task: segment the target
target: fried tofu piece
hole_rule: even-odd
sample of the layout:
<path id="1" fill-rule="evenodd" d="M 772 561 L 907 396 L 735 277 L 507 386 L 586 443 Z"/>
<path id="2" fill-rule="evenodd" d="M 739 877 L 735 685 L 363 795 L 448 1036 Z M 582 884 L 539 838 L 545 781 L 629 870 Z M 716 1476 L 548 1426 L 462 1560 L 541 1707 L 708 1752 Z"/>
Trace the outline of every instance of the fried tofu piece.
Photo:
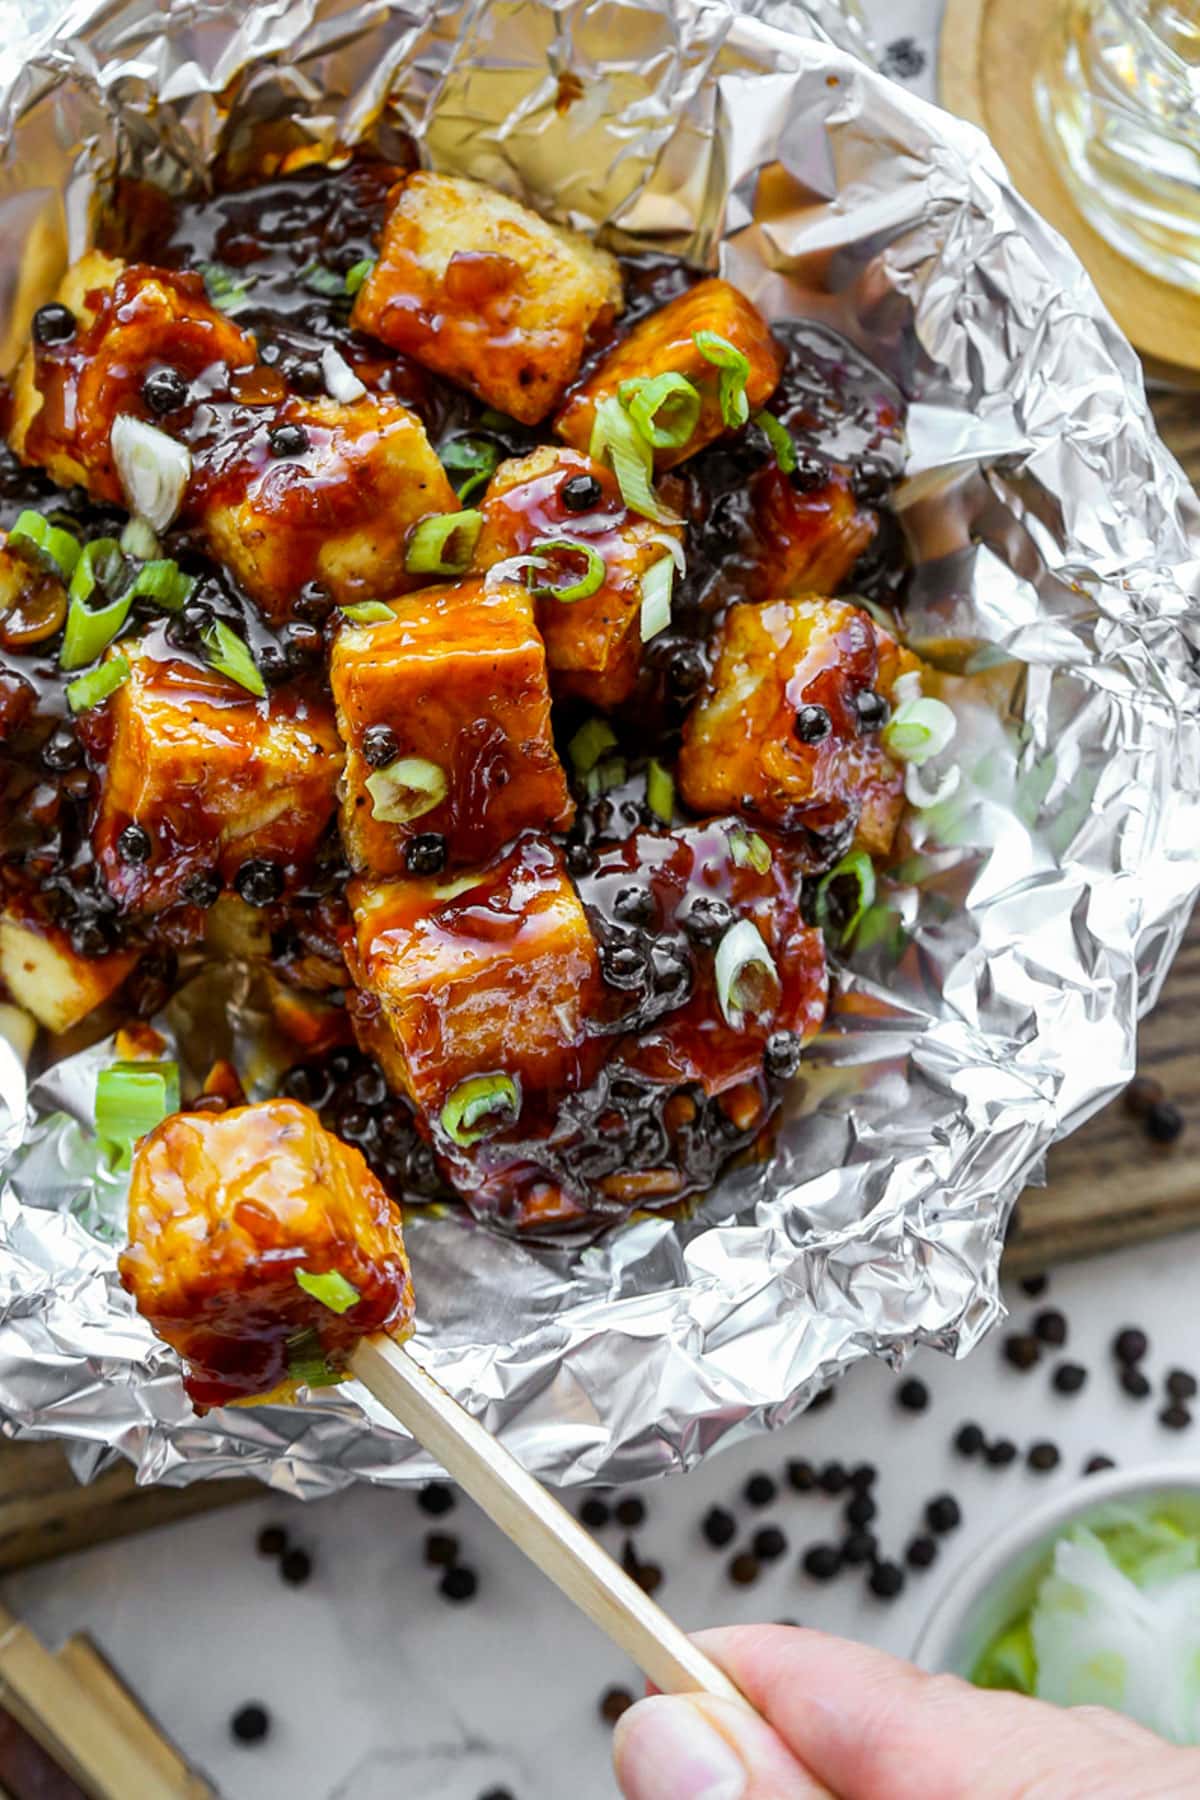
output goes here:
<path id="1" fill-rule="evenodd" d="M 66 933 L 56 927 L 39 923 L 10 910 L 0 914 L 0 981 L 11 999 L 51 1032 L 63 1034 L 116 993 L 138 961 L 139 951 L 118 950 L 96 957 L 84 957 L 74 950 Z"/>
<path id="2" fill-rule="evenodd" d="M 160 424 L 141 395 L 144 378 L 156 369 L 169 366 L 189 382 L 205 372 L 208 392 L 221 385 L 217 373 L 222 365 L 228 372 L 256 362 L 256 341 L 208 301 L 201 276 L 119 261 L 92 250 L 66 272 L 56 297 L 77 319 L 75 334 L 61 343 L 30 345 L 15 375 L 9 441 L 23 461 L 44 468 L 61 486 L 83 485 L 96 498 L 122 504 L 123 495 L 110 450 L 111 429 L 118 415 L 129 414 Z"/>
<path id="3" fill-rule="evenodd" d="M 189 515 L 197 519 L 211 550 L 271 619 L 286 618 L 307 582 L 318 582 L 342 605 L 404 594 L 426 578 L 405 570 L 407 542 L 412 527 L 426 515 L 459 510 L 458 499 L 417 415 L 389 396 L 369 395 L 347 405 L 330 399 L 290 399 L 257 415 L 243 435 L 221 445 L 194 477 Z M 273 455 L 269 434 L 282 426 L 300 427 L 307 446 L 297 454 Z"/>
<path id="4" fill-rule="evenodd" d="M 585 236 L 551 223 L 498 191 L 470 179 L 416 171 L 393 189 L 378 261 L 358 292 L 351 323 L 473 392 L 490 405 L 529 425 L 538 423 L 556 407 L 577 372 L 590 331 L 606 324 L 622 309 L 622 285 L 617 261 Z"/>
<path id="5" fill-rule="evenodd" d="M 578 1079 L 599 973 L 597 949 L 585 913 L 556 848 L 543 839 L 528 836 L 506 855 L 468 874 L 385 882 L 355 881 L 348 891 L 355 931 L 346 953 L 360 997 L 355 1026 L 364 1048 L 377 1057 L 393 1085 L 435 1122 L 453 1090 L 469 1078 L 503 1072 L 515 1080 L 522 1098 L 571 1087 Z"/>
<path id="6" fill-rule="evenodd" d="M 736 567 L 742 593 L 755 600 L 792 594 L 835 595 L 877 533 L 878 519 L 873 511 L 858 506 L 846 471 L 831 468 L 826 480 L 815 486 L 798 487 L 772 462 L 752 477 L 749 485 L 750 507 L 746 551 Z"/>
<path id="7" fill-rule="evenodd" d="M 897 677 L 920 664 L 865 612 L 846 601 L 806 598 L 733 605 L 717 635 L 715 664 L 707 691 L 694 704 L 685 723 L 677 776 L 686 803 L 699 812 L 740 811 L 788 831 L 803 828 L 822 837 L 849 838 L 875 856 L 889 851 L 903 807 L 904 774 L 885 752 L 879 735 Z"/>
<path id="8" fill-rule="evenodd" d="M 701 394 L 701 408 L 696 427 L 684 445 L 655 449 L 655 467 L 663 470 L 697 453 L 726 431 L 719 395 L 720 372 L 696 346 L 694 334 L 706 330 L 723 338 L 745 356 L 750 366 L 745 391 L 751 414 L 765 405 L 780 380 L 784 356 L 765 319 L 741 292 L 725 280 L 711 277 L 639 320 L 628 334 L 617 342 L 565 405 L 555 421 L 555 429 L 566 442 L 584 453 L 589 449 L 597 405 L 617 395 L 623 381 L 675 373 L 687 379 Z"/>
<path id="9" fill-rule="evenodd" d="M 260 1397 L 287 1398 L 301 1385 L 320 1385 L 337 1376 L 362 1336 L 381 1330 L 400 1340 L 411 1330 L 415 1301 L 398 1216 L 360 1152 L 323 1129 L 315 1113 L 295 1101 L 277 1099 L 215 1113 L 174 1113 L 141 1141 L 135 1153 L 129 1197 L 129 1245 L 120 1258 L 121 1279 L 145 1319 L 186 1361 L 185 1388 L 198 1408 Z"/>
<path id="10" fill-rule="evenodd" d="M 575 812 L 552 739 L 545 650 L 534 624 L 532 600 L 522 584 L 502 580 L 489 587 L 482 577 L 420 591 L 398 606 L 392 622 L 340 628 L 332 655 L 330 675 L 339 729 L 348 750 L 341 813 L 343 839 L 352 868 L 379 876 L 403 872 L 405 844 L 417 833 L 436 832 L 445 836 L 449 862 L 480 864 L 523 830 L 566 828 Z M 375 727 L 390 731 L 382 767 L 378 741 L 385 733 Z"/>
<path id="11" fill-rule="evenodd" d="M 574 450 L 542 446 L 527 456 L 503 463 L 497 470 L 479 507 L 484 519 L 474 553 L 473 568 L 483 571 L 506 559 L 533 551 L 544 541 L 568 539 L 587 546 L 604 558 L 603 585 L 584 599 L 565 602 L 547 596 L 535 598 L 536 617 L 556 693 L 577 695 L 602 708 L 615 706 L 628 697 L 637 679 L 642 647 L 640 620 L 642 575 L 682 540 L 682 524 L 665 529 L 626 509 L 613 474 Z M 530 573 L 530 582 L 564 587 L 583 573 L 583 558 L 560 550 L 546 553 L 550 567 Z M 561 498 L 565 483 L 590 476 L 599 484 L 600 500 L 583 514 L 569 509 Z"/>
<path id="12" fill-rule="evenodd" d="M 334 812 L 343 752 L 329 704 L 288 687 L 261 701 L 217 671 L 172 658 L 161 641 L 158 650 L 144 643 L 121 643 L 131 674 L 108 702 L 110 736 L 92 831 L 93 851 L 113 897 L 128 911 L 156 912 L 181 900 L 188 877 L 215 869 L 228 883 L 247 859 L 263 859 L 280 866 L 291 879 L 305 871 Z M 121 836 L 133 824 L 149 838 L 150 854 L 141 860 L 130 858 Z"/>

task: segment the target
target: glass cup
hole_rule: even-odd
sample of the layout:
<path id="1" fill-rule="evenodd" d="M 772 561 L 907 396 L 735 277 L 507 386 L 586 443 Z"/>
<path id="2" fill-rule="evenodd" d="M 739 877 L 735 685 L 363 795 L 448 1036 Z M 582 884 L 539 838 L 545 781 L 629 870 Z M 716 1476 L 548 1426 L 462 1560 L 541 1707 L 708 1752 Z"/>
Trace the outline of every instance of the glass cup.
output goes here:
<path id="1" fill-rule="evenodd" d="M 1110 244 L 1139 265 L 1176 286 L 1200 293 L 1200 0 L 1064 0 L 1043 45 L 1035 86 L 1038 114 L 1050 150 L 1085 218 Z"/>

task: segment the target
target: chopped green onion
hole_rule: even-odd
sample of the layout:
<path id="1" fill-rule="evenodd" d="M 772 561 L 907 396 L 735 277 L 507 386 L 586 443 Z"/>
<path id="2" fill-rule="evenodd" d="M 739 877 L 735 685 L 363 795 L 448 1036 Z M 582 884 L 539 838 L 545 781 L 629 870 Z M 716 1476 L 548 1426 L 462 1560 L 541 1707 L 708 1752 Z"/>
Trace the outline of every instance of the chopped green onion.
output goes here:
<path id="1" fill-rule="evenodd" d="M 797 467 L 797 451 L 791 435 L 778 419 L 768 411 L 762 409 L 754 415 L 754 423 L 761 429 L 768 440 L 779 468 L 785 475 L 794 472 Z"/>
<path id="2" fill-rule="evenodd" d="M 299 277 L 310 291 L 329 297 L 343 297 L 347 290 L 345 278 L 314 259 L 299 272 Z"/>
<path id="3" fill-rule="evenodd" d="M 668 555 L 655 562 L 642 574 L 641 585 L 640 631 L 643 644 L 647 643 L 671 623 L 671 598 L 676 564 L 673 556 Z"/>
<path id="4" fill-rule="evenodd" d="M 94 1118 L 97 1136 L 126 1150 L 169 1115 L 179 1110 L 180 1101 L 179 1069 L 176 1062 L 119 1061 L 100 1071 L 95 1090 Z"/>
<path id="5" fill-rule="evenodd" d="M 68 683 L 65 691 L 69 707 L 74 714 L 87 710 L 103 701 L 123 685 L 130 675 L 130 665 L 123 655 L 115 654 L 98 667 Z"/>
<path id="6" fill-rule="evenodd" d="M 762 875 L 768 874 L 772 866 L 772 856 L 769 846 L 759 834 L 747 831 L 739 826 L 727 833 L 731 857 L 736 866 L 750 868 Z"/>
<path id="7" fill-rule="evenodd" d="M 454 1089 L 443 1107 L 440 1117 L 441 1127 L 456 1145 L 467 1147 L 514 1122 L 520 1114 L 521 1094 L 519 1081 L 503 1072 L 467 1078 Z"/>
<path id="8" fill-rule="evenodd" d="M 266 698 L 266 685 L 247 645 L 240 636 L 221 620 L 216 620 L 202 633 L 202 640 L 208 653 L 211 666 L 258 698 Z"/>
<path id="9" fill-rule="evenodd" d="M 289 1379 L 298 1385 L 314 1388 L 337 1384 L 342 1378 L 341 1372 L 332 1367 L 324 1353 L 318 1334 L 312 1329 L 295 1334 L 287 1339 L 287 1366 Z"/>
<path id="10" fill-rule="evenodd" d="M 755 1015 L 766 1011 L 771 1004 L 770 995 L 779 991 L 780 983 L 775 963 L 756 925 L 750 919 L 742 919 L 728 928 L 718 944 L 714 964 L 714 977 L 719 1005 L 726 1022 L 735 1030 L 741 1029 L 747 1014 Z"/>
<path id="11" fill-rule="evenodd" d="M 325 386 L 330 397 L 344 404 L 354 404 L 368 392 L 366 386 L 334 345 L 326 344 L 322 350 L 320 359 Z"/>
<path id="12" fill-rule="evenodd" d="M 745 387 L 751 370 L 747 357 L 723 336 L 708 330 L 693 332 L 693 340 L 701 355 L 719 370 L 719 398 L 723 421 L 727 427 L 735 429 L 745 425 L 749 416 L 749 405 Z"/>
<path id="13" fill-rule="evenodd" d="M 134 516 L 128 520 L 121 533 L 119 542 L 121 550 L 132 559 L 148 562 L 158 557 L 160 545 L 156 534 L 146 519 Z"/>
<path id="14" fill-rule="evenodd" d="M 556 552 L 582 558 L 585 564 L 585 571 L 578 579 L 560 586 L 552 583 L 529 581 L 530 592 L 537 598 L 551 598 L 564 603 L 570 603 L 593 596 L 603 585 L 607 576 L 606 560 L 592 545 L 567 537 L 538 539 L 531 548 L 539 560 L 546 553 Z"/>
<path id="15" fill-rule="evenodd" d="M 345 618 L 355 625 L 367 625 L 394 621 L 396 615 L 393 609 L 385 603 L 372 600 L 343 606 L 339 609 Z"/>
<path id="16" fill-rule="evenodd" d="M 821 879 L 817 889 L 816 910 L 817 921 L 823 929 L 829 930 L 832 898 L 830 891 L 835 882 L 852 878 L 858 887 L 855 908 L 842 928 L 840 941 L 844 946 L 853 937 L 867 910 L 874 902 L 876 890 L 876 877 L 873 863 L 865 850 L 851 851 Z"/>
<path id="17" fill-rule="evenodd" d="M 315 1275 L 304 1269 L 295 1270 L 295 1279 L 298 1286 L 322 1305 L 339 1315 L 344 1314 L 361 1300 L 360 1292 L 337 1270 Z"/>
<path id="18" fill-rule="evenodd" d="M 157 532 L 165 531 L 173 522 L 180 508 L 192 471 L 192 458 L 188 448 L 161 430 L 130 414 L 121 414 L 114 420 L 109 437 L 110 447 L 127 506 L 132 514 L 143 519 Z"/>
<path id="19" fill-rule="evenodd" d="M 119 542 L 110 536 L 93 540 L 84 546 L 71 579 L 69 593 L 71 600 L 83 603 L 89 602 L 97 586 L 110 595 L 115 589 L 125 566 Z"/>
<path id="20" fill-rule="evenodd" d="M 470 873 L 458 877 L 454 877 L 445 882 L 436 884 L 432 889 L 432 897 L 439 901 L 449 901 L 483 884 L 487 877 L 478 873 Z"/>
<path id="21" fill-rule="evenodd" d="M 646 788 L 647 804 L 651 812 L 666 824 L 671 825 L 674 815 L 675 792 L 673 779 L 668 769 L 657 759 L 651 758 L 647 765 Z"/>
<path id="22" fill-rule="evenodd" d="M 482 515 L 476 510 L 469 509 L 459 512 L 434 514 L 420 521 L 411 531 L 406 549 L 405 566 L 409 573 L 460 574 L 468 567 L 482 524 Z"/>
<path id="23" fill-rule="evenodd" d="M 585 791 L 590 798 L 596 798 L 623 785 L 627 778 L 627 764 L 625 758 L 620 756 L 606 757 L 583 776 L 583 784 Z"/>
<path id="24" fill-rule="evenodd" d="M 935 698 L 919 698 L 903 703 L 894 713 L 882 732 L 883 747 L 893 759 L 921 765 L 946 748 L 956 734 L 957 720 L 951 708 Z"/>
<path id="25" fill-rule="evenodd" d="M 193 265 L 202 276 L 209 300 L 227 314 L 233 314 L 249 303 L 249 290 L 259 278 L 256 274 L 248 273 L 239 278 L 236 272 L 227 265 L 216 261 Z"/>
<path id="26" fill-rule="evenodd" d="M 500 446 L 490 439 L 468 435 L 449 439 L 439 450 L 440 461 L 447 470 L 467 472 L 467 479 L 456 490 L 460 501 L 465 502 L 478 487 L 486 484 L 498 466 L 503 454 Z"/>
<path id="27" fill-rule="evenodd" d="M 183 608 L 195 585 L 195 578 L 184 573 L 173 559 L 163 558 L 145 562 L 124 596 L 130 600 L 144 598 L 168 611 L 178 611 Z"/>
<path id="28" fill-rule="evenodd" d="M 68 612 L 59 658 L 60 667 L 67 671 L 81 668 L 97 659 L 123 626 L 132 606 L 132 594 L 127 592 L 93 610 L 86 603 L 99 586 L 102 593 L 113 585 L 124 568 L 124 561 L 117 540 L 102 537 L 84 546 L 70 583 Z"/>
<path id="29" fill-rule="evenodd" d="M 586 775 L 596 764 L 607 750 L 616 747 L 618 740 L 610 725 L 601 718 L 591 717 L 579 728 L 568 744 L 568 756 L 577 775 Z"/>
<path id="30" fill-rule="evenodd" d="M 609 460 L 627 508 L 659 523 L 678 524 L 677 516 L 659 502 L 652 485 L 653 452 L 650 444 L 638 429 L 618 397 L 614 395 L 602 400 L 596 409 L 589 449 L 593 461 Z"/>
<path id="31" fill-rule="evenodd" d="M 27 509 L 21 511 L 8 533 L 6 547 L 51 568 L 66 582 L 71 578 L 81 553 L 80 541 L 73 533 L 55 525 L 36 511 Z"/>
<path id="32" fill-rule="evenodd" d="M 369 276 L 375 265 L 377 259 L 369 257 L 360 260 L 350 267 L 344 278 L 344 291 L 350 295 L 355 295 Z"/>
<path id="33" fill-rule="evenodd" d="M 917 810 L 928 810 L 940 805 L 956 793 L 961 782 L 961 770 L 956 764 L 944 772 L 933 789 L 927 788 L 916 764 L 910 761 L 906 766 L 904 787 L 906 799 Z"/>
<path id="34" fill-rule="evenodd" d="M 370 797 L 373 817 L 381 823 L 404 824 L 423 815 L 442 803 L 449 788 L 443 769 L 431 761 L 418 757 L 405 757 L 397 760 L 367 777 L 365 787 Z"/>
<path id="35" fill-rule="evenodd" d="M 692 383 L 679 373 L 668 372 L 655 377 L 634 379 L 620 383 L 618 396 L 639 432 L 654 449 L 680 449 L 690 440 L 700 416 L 701 396 Z"/>

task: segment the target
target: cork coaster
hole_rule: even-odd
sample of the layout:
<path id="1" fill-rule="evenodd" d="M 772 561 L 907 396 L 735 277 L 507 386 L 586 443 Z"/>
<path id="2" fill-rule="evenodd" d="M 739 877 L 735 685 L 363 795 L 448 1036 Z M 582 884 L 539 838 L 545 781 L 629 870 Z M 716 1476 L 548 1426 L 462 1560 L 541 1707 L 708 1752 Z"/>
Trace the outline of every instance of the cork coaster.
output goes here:
<path id="1" fill-rule="evenodd" d="M 1200 298 L 1152 277 L 1110 247 L 1080 214 L 1043 141 L 1033 94 L 1034 72 L 1048 20 L 1047 0 L 946 0 L 938 55 L 940 103 L 983 128 L 1006 164 L 1017 190 L 1070 242 L 1120 327 L 1139 350 L 1191 369 L 1200 369 Z"/>

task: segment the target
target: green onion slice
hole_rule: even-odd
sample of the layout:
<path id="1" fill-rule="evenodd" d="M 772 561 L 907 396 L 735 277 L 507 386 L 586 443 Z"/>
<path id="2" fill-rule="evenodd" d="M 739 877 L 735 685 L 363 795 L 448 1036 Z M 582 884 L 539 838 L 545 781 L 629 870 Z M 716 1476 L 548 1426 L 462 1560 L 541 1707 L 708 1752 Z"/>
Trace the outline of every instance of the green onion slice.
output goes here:
<path id="1" fill-rule="evenodd" d="M 603 718 L 591 717 L 579 728 L 568 744 L 568 756 L 577 775 L 585 776 L 608 750 L 616 747 L 618 740 L 610 725 Z"/>
<path id="2" fill-rule="evenodd" d="M 202 635 L 211 666 L 258 698 L 266 698 L 266 685 L 245 641 L 223 621 L 215 619 Z"/>
<path id="3" fill-rule="evenodd" d="M 339 609 L 345 618 L 355 625 L 367 625 L 394 621 L 396 615 L 392 608 L 385 603 L 375 600 L 343 605 Z"/>
<path id="4" fill-rule="evenodd" d="M 778 419 L 767 410 L 761 410 L 754 415 L 754 423 L 762 430 L 770 445 L 779 469 L 786 474 L 794 472 L 797 466 L 797 451 L 791 435 Z"/>
<path id="5" fill-rule="evenodd" d="M 202 276 L 209 300 L 222 311 L 232 315 L 246 306 L 250 300 L 249 290 L 259 278 L 255 273 L 245 273 L 240 275 L 228 265 L 215 261 L 193 265 Z"/>
<path id="6" fill-rule="evenodd" d="M 76 714 L 89 709 L 106 699 L 124 684 L 130 674 L 130 666 L 124 655 L 114 654 L 98 667 L 68 683 L 65 691 L 69 707 Z"/>
<path id="7" fill-rule="evenodd" d="M 759 834 L 747 831 L 741 827 L 736 827 L 727 834 L 731 856 L 735 866 L 751 868 L 761 875 L 768 874 L 772 866 L 772 856 L 769 846 Z"/>
<path id="8" fill-rule="evenodd" d="M 626 760 L 623 756 L 611 756 L 604 759 L 586 773 L 582 780 L 585 791 L 590 798 L 596 798 L 621 786 L 626 782 L 628 772 Z"/>
<path id="9" fill-rule="evenodd" d="M 926 787 L 917 765 L 911 761 L 906 765 L 904 788 L 906 798 L 911 806 L 918 810 L 927 810 L 940 805 L 956 793 L 961 783 L 961 769 L 955 765 L 946 770 L 932 789 Z"/>
<path id="10" fill-rule="evenodd" d="M 376 258 L 364 258 L 352 265 L 345 275 L 344 280 L 344 291 L 350 295 L 355 295 L 369 276 L 375 266 Z"/>
<path id="11" fill-rule="evenodd" d="M 195 585 L 195 578 L 184 573 L 173 559 L 163 558 L 145 562 L 125 595 L 130 600 L 144 598 L 169 611 L 178 611 L 183 608 Z"/>
<path id="12" fill-rule="evenodd" d="M 373 817 L 381 823 L 404 824 L 430 811 L 443 801 L 449 789 L 443 769 L 431 761 L 418 757 L 403 757 L 367 777 L 365 787 L 370 797 Z"/>
<path id="13" fill-rule="evenodd" d="M 653 456 L 651 445 L 638 429 L 618 397 L 614 395 L 601 401 L 596 409 L 588 453 L 594 461 L 602 461 L 607 457 L 615 475 L 624 503 L 628 509 L 662 524 L 678 524 L 678 518 L 657 499 L 652 486 Z"/>
<path id="14" fill-rule="evenodd" d="M 563 603 L 570 603 L 593 596 L 603 585 L 608 574 L 604 557 L 590 544 L 573 538 L 541 538 L 532 545 L 534 555 L 540 563 L 547 554 L 557 553 L 584 559 L 584 573 L 575 580 L 559 586 L 549 582 L 529 581 L 530 592 L 537 598 L 552 598 Z"/>
<path id="15" fill-rule="evenodd" d="M 957 720 L 951 708 L 935 698 L 916 698 L 898 707 L 881 733 L 884 749 L 895 760 L 920 765 L 937 755 L 949 745 L 956 732 Z"/>
<path id="16" fill-rule="evenodd" d="M 780 988 L 779 976 L 773 959 L 756 925 L 750 919 L 742 919 L 728 928 L 718 944 L 714 964 L 714 975 L 718 1001 L 725 1020 L 734 1030 L 741 1029 L 748 1015 L 754 1016 L 769 1010 Z"/>
<path id="17" fill-rule="evenodd" d="M 343 1379 L 341 1372 L 333 1368 L 326 1357 L 318 1335 L 313 1329 L 294 1334 L 287 1341 L 287 1366 L 289 1378 L 297 1384 L 313 1388 L 334 1385 Z"/>
<path id="18" fill-rule="evenodd" d="M 69 581 L 79 560 L 81 548 L 78 538 L 71 532 L 54 525 L 40 513 L 30 509 L 21 511 L 8 533 L 6 547 L 51 569 L 65 581 Z"/>
<path id="19" fill-rule="evenodd" d="M 303 1268 L 294 1272 L 296 1283 L 301 1289 L 328 1309 L 339 1315 L 344 1314 L 361 1300 L 360 1292 L 337 1270 L 316 1275 Z"/>
<path id="20" fill-rule="evenodd" d="M 443 1107 L 440 1118 L 442 1128 L 455 1144 L 465 1148 L 515 1122 L 521 1110 L 521 1093 L 519 1081 L 506 1073 L 499 1072 L 469 1078 L 456 1086 Z"/>
<path id="21" fill-rule="evenodd" d="M 746 392 L 746 385 L 750 372 L 750 365 L 746 356 L 724 337 L 708 329 L 693 332 L 693 340 L 701 355 L 719 370 L 719 399 L 723 421 L 727 427 L 735 429 L 745 425 L 749 416 L 749 404 Z"/>
<path id="22" fill-rule="evenodd" d="M 129 519 L 123 529 L 119 541 L 121 550 L 132 559 L 143 562 L 148 562 L 158 558 L 160 548 L 157 536 L 153 528 L 146 519 L 136 516 Z"/>
<path id="23" fill-rule="evenodd" d="M 180 1107 L 179 1067 L 175 1062 L 120 1061 L 100 1071 L 96 1083 L 94 1117 L 97 1136 L 125 1150 Z"/>
<path id="24" fill-rule="evenodd" d="M 482 515 L 476 510 L 469 509 L 459 512 L 434 514 L 420 521 L 411 531 L 406 549 L 405 568 L 410 573 L 461 574 L 467 569 L 482 525 Z"/>
<path id="25" fill-rule="evenodd" d="M 646 788 L 647 804 L 651 812 L 665 824 L 669 825 L 673 822 L 675 795 L 674 780 L 668 769 L 657 759 L 651 758 L 647 765 Z"/>
<path id="26" fill-rule="evenodd" d="M 464 502 L 481 486 L 486 484 L 502 459 L 502 448 L 491 439 L 470 435 L 463 435 L 449 440 L 439 448 L 439 457 L 446 470 L 467 475 L 461 484 L 455 483 L 456 491 L 460 500 Z"/>
<path id="27" fill-rule="evenodd" d="M 620 383 L 618 397 L 641 434 L 654 449 L 681 449 L 692 437 L 701 412 L 701 395 L 693 384 L 678 372 L 668 372 L 655 377 L 633 379 Z"/>
<path id="28" fill-rule="evenodd" d="M 318 294 L 329 297 L 342 297 L 347 291 L 345 277 L 314 260 L 299 272 L 299 276 L 309 290 Z"/>
<path id="29" fill-rule="evenodd" d="M 875 899 L 876 887 L 875 869 L 870 857 L 864 849 L 851 852 L 826 873 L 818 885 L 816 903 L 817 921 L 825 931 L 830 928 L 831 895 L 830 891 L 834 883 L 846 879 L 853 879 L 857 887 L 856 903 L 842 930 L 840 941 L 845 946 L 853 937 L 864 915 Z"/>
<path id="30" fill-rule="evenodd" d="M 670 624 L 672 591 L 676 565 L 673 556 L 669 555 L 653 563 L 641 577 L 641 594 L 640 627 L 642 642 L 647 643 Z"/>
<path id="31" fill-rule="evenodd" d="M 60 667 L 67 671 L 79 669 L 96 660 L 124 625 L 132 605 L 130 590 L 93 609 L 87 603 L 98 588 L 101 595 L 114 587 L 126 564 L 116 539 L 101 538 L 84 546 L 70 583 L 68 612 L 59 658 Z"/>

